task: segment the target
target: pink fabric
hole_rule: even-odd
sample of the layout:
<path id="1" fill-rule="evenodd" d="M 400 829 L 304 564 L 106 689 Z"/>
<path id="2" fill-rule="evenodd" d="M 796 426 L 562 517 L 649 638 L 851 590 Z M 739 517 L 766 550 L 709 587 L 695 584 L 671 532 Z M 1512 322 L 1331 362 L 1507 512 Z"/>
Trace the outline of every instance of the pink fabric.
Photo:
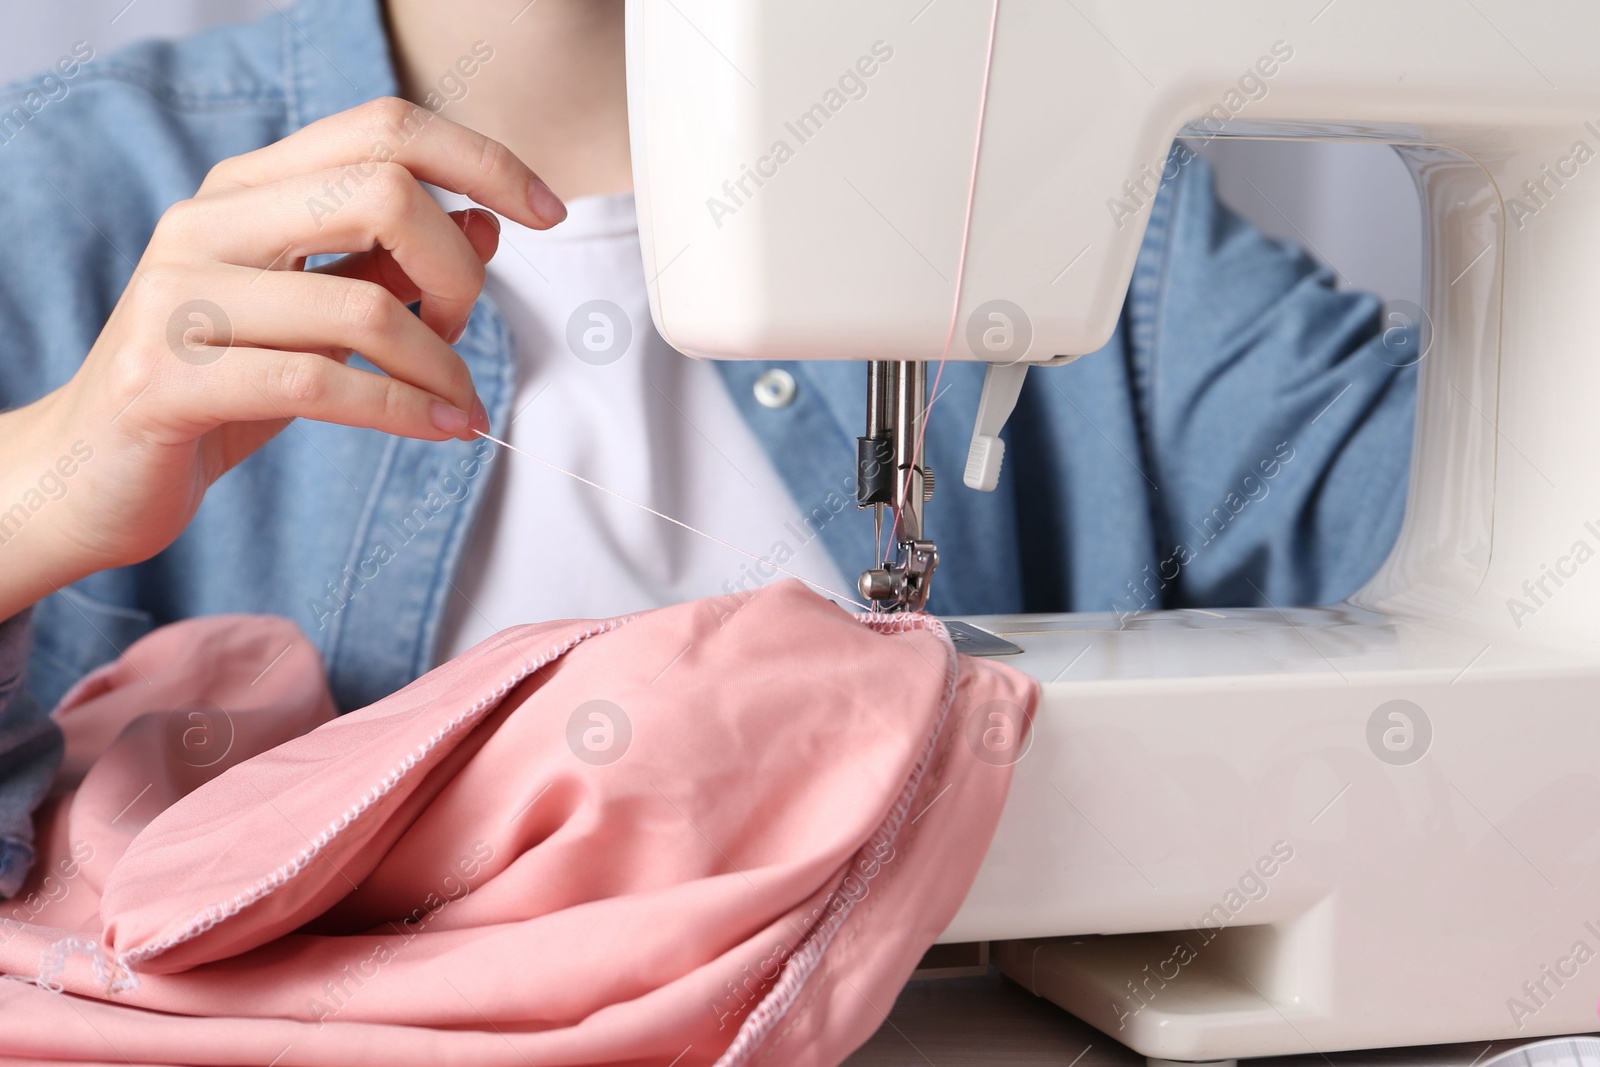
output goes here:
<path id="1" fill-rule="evenodd" d="M 0 1062 L 376 1064 L 836 1064 L 876 1029 L 917 960 L 958 908 L 984 854 L 1009 786 L 1009 760 L 992 752 L 998 721 L 1026 728 L 1037 686 L 1008 667 L 956 655 L 938 623 L 922 616 L 855 618 L 788 581 L 747 597 L 696 602 L 620 620 L 515 626 L 369 708 L 334 719 L 313 648 L 283 620 L 225 616 L 161 628 L 73 690 L 56 713 L 70 739 L 62 792 L 40 816 L 41 860 L 25 892 L 0 910 L 0 993 Z"/>

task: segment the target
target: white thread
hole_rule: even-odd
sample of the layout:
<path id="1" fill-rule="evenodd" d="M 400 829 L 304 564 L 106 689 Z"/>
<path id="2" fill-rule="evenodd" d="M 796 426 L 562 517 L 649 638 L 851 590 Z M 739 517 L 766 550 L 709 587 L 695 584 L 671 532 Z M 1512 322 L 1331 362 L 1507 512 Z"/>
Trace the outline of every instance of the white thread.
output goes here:
<path id="1" fill-rule="evenodd" d="M 549 461 L 481 431 L 473 431 L 483 438 L 542 464 L 549 468 L 614 497 L 657 517 L 771 568 L 820 592 L 852 604 L 866 611 L 872 610 L 869 605 L 812 581 L 776 563 L 666 514 Z"/>
<path id="2" fill-rule="evenodd" d="M 121 974 L 114 973 L 101 945 L 96 940 L 78 938 L 69 936 L 58 940 L 42 952 L 39 973 L 30 983 L 45 991 L 58 994 L 64 993 L 64 985 L 61 979 L 70 956 L 83 955 L 89 959 L 101 988 L 109 996 L 121 992 L 138 989 L 140 984 L 137 976 L 117 961 L 116 968 Z"/>

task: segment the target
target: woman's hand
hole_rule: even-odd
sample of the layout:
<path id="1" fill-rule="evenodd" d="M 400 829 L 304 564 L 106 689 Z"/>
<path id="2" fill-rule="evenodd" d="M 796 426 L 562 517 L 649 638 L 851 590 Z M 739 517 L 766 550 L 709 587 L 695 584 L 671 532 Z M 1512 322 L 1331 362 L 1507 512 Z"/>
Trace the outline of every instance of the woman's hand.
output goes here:
<path id="1" fill-rule="evenodd" d="M 450 346 L 463 332 L 498 241 L 498 222 L 486 211 L 444 212 L 420 183 L 445 187 L 529 227 L 546 228 L 566 217 L 562 202 L 506 147 L 404 101 L 386 98 L 319 121 L 266 148 L 221 162 L 195 196 L 168 209 L 99 338 L 71 382 L 39 401 L 0 419 L 0 617 L 7 617 L 58 587 L 90 573 L 147 559 L 171 543 L 192 518 L 208 486 L 298 417 L 425 439 L 469 438 L 489 425 L 466 367 Z M 67 491 L 19 524 L 5 525 L 6 508 L 25 497 L 65 457 L 75 457 Z M 304 270 L 305 258 L 331 252 L 345 257 L 316 270 Z M 385 372 L 379 375 L 344 365 L 354 351 Z"/>

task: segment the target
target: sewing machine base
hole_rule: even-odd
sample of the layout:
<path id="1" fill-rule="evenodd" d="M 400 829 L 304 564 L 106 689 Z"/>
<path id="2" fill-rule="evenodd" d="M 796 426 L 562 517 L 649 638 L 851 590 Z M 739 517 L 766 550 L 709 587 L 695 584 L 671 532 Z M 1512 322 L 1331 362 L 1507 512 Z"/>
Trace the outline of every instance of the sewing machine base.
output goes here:
<path id="1" fill-rule="evenodd" d="M 969 897 L 941 941 L 993 941 L 994 958 L 1005 974 L 1150 1058 L 1194 1061 L 1593 1032 L 1600 986 L 1600 778 L 1600 665 L 1591 659 L 1436 622 L 1406 621 L 1345 606 L 1319 609 L 973 618 L 968 621 L 1024 648 L 1007 661 L 1041 680 L 1045 691 L 998 830 Z"/>

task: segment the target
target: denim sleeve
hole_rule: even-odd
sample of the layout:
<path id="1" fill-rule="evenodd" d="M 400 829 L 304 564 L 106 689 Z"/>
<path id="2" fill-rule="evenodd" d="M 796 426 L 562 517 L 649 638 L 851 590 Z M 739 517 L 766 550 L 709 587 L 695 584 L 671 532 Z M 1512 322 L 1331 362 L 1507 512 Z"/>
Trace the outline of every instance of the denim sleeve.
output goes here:
<path id="1" fill-rule="evenodd" d="M 32 642 L 30 609 L 0 623 L 0 898 L 12 896 L 19 890 L 34 859 L 32 813 L 46 793 L 63 753 L 63 735 L 49 715 L 31 696 L 25 684 L 25 669 Z"/>
<path id="2" fill-rule="evenodd" d="M 1216 199 L 1209 165 L 1190 154 L 1176 179 L 1168 237 L 1141 266 L 1130 301 L 1130 354 L 1147 461 L 1158 489 L 1152 503 L 1165 601 L 1170 607 L 1331 604 L 1353 592 L 1377 570 L 1396 539 L 1404 512 L 1414 426 L 1419 331 L 1380 314 L 1379 300 L 1370 294 L 1336 291 L 1334 274 L 1293 244 L 1268 238 Z"/>

